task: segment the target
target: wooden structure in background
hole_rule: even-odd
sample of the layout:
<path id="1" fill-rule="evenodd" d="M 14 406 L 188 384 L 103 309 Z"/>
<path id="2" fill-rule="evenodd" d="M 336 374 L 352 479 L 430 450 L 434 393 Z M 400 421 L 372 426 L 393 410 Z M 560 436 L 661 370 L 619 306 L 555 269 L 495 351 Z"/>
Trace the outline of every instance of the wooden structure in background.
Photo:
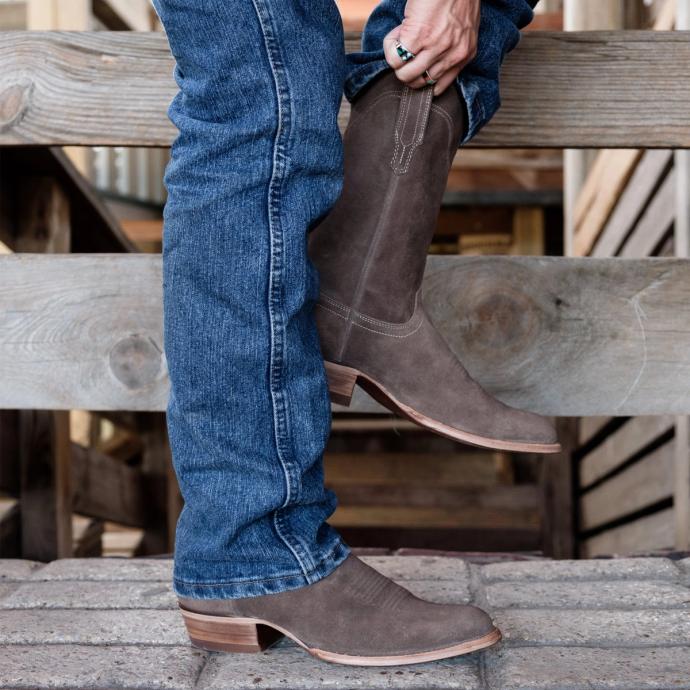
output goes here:
<path id="1" fill-rule="evenodd" d="M 608 418 L 583 421 L 579 448 L 574 452 L 577 465 L 579 529 L 582 539 L 581 554 L 589 556 L 615 551 L 626 553 L 663 547 L 690 548 L 690 442 L 687 416 L 662 416 L 656 417 Z M 690 211 L 688 204 L 689 182 L 686 151 L 678 151 L 675 157 L 670 150 L 635 150 L 620 152 L 607 150 L 600 153 L 583 188 L 576 213 L 575 251 L 579 254 L 597 257 L 618 256 L 628 258 L 679 256 L 688 259 Z M 687 28 L 690 3 L 680 0 L 678 4 L 667 2 L 657 20 L 657 25 L 667 29 L 677 20 L 679 28 Z M 641 324 L 647 319 L 641 304 L 639 313 Z"/>
<path id="2" fill-rule="evenodd" d="M 441 256 L 430 259 L 424 293 L 433 318 L 471 370 L 488 387 L 509 402 L 557 415 L 677 414 L 690 412 L 690 263 L 685 259 L 649 260 L 455 257 Z M 162 351 L 160 258 L 146 255 L 104 254 L 45 255 L 32 253 L 0 256 L 0 407 L 103 410 L 125 425 L 130 418 L 119 410 L 163 411 L 167 398 L 167 379 Z M 647 32 L 603 34 L 531 34 L 508 60 L 504 80 L 504 108 L 476 143 L 494 147 L 637 146 L 690 147 L 690 128 L 686 115 L 690 101 L 690 45 L 685 35 Z M 5 34 L 0 37 L 0 145 L 168 145 L 174 134 L 164 112 L 173 90 L 170 59 L 162 35 L 100 34 Z M 514 512 L 534 534 L 534 514 L 520 505 L 533 489 L 499 491 L 494 487 L 476 501 L 511 500 Z M 551 492 L 551 506 L 570 490 L 571 477 L 562 472 L 552 472 L 558 484 Z M 97 496 L 83 495 L 78 499 L 94 513 L 112 515 L 122 508 L 97 506 Z M 566 543 L 567 515 L 556 529 L 548 529 L 555 542 Z M 400 493 L 399 500 L 418 502 L 422 519 L 424 493 Z M 117 468 L 95 454 L 86 463 L 99 463 L 116 473 Z M 160 428 L 148 437 L 152 448 L 160 447 Z M 152 491 L 152 500 L 175 500 L 164 491 Z M 51 488 L 57 506 L 61 487 L 56 479 Z M 462 530 L 453 507 L 446 518 Z M 348 522 L 362 509 L 352 500 Z M 366 410 L 369 402 L 359 398 L 354 409 Z M 338 456 L 328 459 L 337 477 Z M 445 495 L 449 505 L 463 493 Z M 668 104 L 660 120 L 658 101 Z M 55 536 L 49 548 L 58 549 L 59 540 Z"/>

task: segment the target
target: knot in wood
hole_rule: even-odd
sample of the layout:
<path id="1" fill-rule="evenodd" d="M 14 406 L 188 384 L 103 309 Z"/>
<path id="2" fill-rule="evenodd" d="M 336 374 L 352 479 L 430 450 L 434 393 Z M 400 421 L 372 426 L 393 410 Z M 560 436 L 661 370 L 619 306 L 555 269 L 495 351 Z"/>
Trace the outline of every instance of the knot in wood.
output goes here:
<path id="1" fill-rule="evenodd" d="M 13 127 L 20 122 L 29 107 L 31 99 L 31 94 L 33 90 L 33 82 L 29 81 L 24 81 L 6 85 L 0 87 L 0 132 L 6 131 Z"/>
<path id="2" fill-rule="evenodd" d="M 467 305 L 470 325 L 470 331 L 467 335 L 473 349 L 485 350 L 489 349 L 500 355 L 505 356 L 529 349 L 535 337 L 540 331 L 540 311 L 526 293 L 504 286 L 477 296 L 476 301 L 472 301 Z"/>
<path id="3" fill-rule="evenodd" d="M 162 350 L 151 336 L 139 334 L 131 334 L 117 342 L 110 351 L 109 358 L 110 368 L 115 378 L 128 388 L 134 390 L 148 386 L 156 382 L 161 371 L 162 365 Z"/>

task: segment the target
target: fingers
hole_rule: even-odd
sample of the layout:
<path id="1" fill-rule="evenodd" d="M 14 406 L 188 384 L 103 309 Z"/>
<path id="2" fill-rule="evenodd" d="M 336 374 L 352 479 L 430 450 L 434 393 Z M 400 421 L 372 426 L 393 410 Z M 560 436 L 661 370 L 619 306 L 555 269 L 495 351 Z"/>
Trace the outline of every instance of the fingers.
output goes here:
<path id="1" fill-rule="evenodd" d="M 439 60 L 448 47 L 442 42 L 427 44 L 421 31 L 407 30 L 404 23 L 388 34 L 384 39 L 384 52 L 387 62 L 395 71 L 396 75 L 400 81 L 408 84 L 418 78 L 433 64 Z M 402 44 L 407 50 L 413 53 L 415 57 L 404 62 L 397 52 L 398 43 Z"/>
<path id="2" fill-rule="evenodd" d="M 455 70 L 450 70 L 443 74 L 437 81 L 434 87 L 434 96 L 438 96 L 442 94 L 449 86 L 451 86 L 458 76 L 461 70 L 459 69 L 453 69 Z"/>
<path id="3" fill-rule="evenodd" d="M 463 32 L 454 42 L 450 35 L 433 37 L 433 41 L 429 42 L 432 37 L 426 35 L 423 30 L 407 27 L 403 23 L 388 34 L 384 40 L 384 51 L 388 64 L 394 69 L 398 79 L 412 88 L 421 88 L 427 85 L 426 71 L 436 82 L 435 95 L 442 93 L 458 74 L 476 56 L 476 34 L 472 32 Z M 398 42 L 414 54 L 414 58 L 405 62 L 398 55 L 396 47 Z"/>

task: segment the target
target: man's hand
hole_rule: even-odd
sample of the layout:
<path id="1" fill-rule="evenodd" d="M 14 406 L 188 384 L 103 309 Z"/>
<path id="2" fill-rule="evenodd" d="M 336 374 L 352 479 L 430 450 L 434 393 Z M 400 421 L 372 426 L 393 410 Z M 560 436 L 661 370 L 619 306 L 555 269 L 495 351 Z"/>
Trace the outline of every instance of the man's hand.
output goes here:
<path id="1" fill-rule="evenodd" d="M 433 93 L 438 96 L 453 82 L 465 65 L 473 59 L 476 53 L 480 14 L 480 0 L 407 0 L 404 21 L 384 38 L 384 48 L 386 59 L 400 80 L 413 88 L 423 87 L 426 83 L 425 69 L 437 83 Z M 416 56 L 404 63 L 395 50 L 398 41 Z"/>

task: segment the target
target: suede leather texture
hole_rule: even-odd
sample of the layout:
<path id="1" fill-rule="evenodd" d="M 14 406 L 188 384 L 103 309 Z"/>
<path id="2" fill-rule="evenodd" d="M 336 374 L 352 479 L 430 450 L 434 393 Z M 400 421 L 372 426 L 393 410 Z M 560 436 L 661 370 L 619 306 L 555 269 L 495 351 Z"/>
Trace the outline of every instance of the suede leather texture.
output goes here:
<path id="1" fill-rule="evenodd" d="M 321 294 L 315 313 L 324 359 L 354 368 L 375 380 L 395 398 L 431 420 L 486 439 L 515 443 L 556 444 L 557 436 L 552 422 L 545 417 L 507 406 L 487 393 L 473 380 L 426 315 L 421 299 L 421 287 L 429 245 L 432 239 L 456 144 L 466 124 L 463 105 L 453 88 L 433 99 L 431 89 L 411 90 L 390 73 L 374 82 L 355 103 L 345 138 L 345 174 L 343 191 L 331 214 L 311 233 L 309 253 L 321 276 Z"/>
<path id="2" fill-rule="evenodd" d="M 438 604 L 421 600 L 351 554 L 338 568 L 325 578 L 306 587 L 274 594 L 234 600 L 220 599 L 179 599 L 180 606 L 191 611 L 210 615 L 259 618 L 287 630 L 309 648 L 356 656 L 396 656 L 436 650 L 481 638 L 495 629 L 489 616 L 479 608 L 469 605 Z"/>

